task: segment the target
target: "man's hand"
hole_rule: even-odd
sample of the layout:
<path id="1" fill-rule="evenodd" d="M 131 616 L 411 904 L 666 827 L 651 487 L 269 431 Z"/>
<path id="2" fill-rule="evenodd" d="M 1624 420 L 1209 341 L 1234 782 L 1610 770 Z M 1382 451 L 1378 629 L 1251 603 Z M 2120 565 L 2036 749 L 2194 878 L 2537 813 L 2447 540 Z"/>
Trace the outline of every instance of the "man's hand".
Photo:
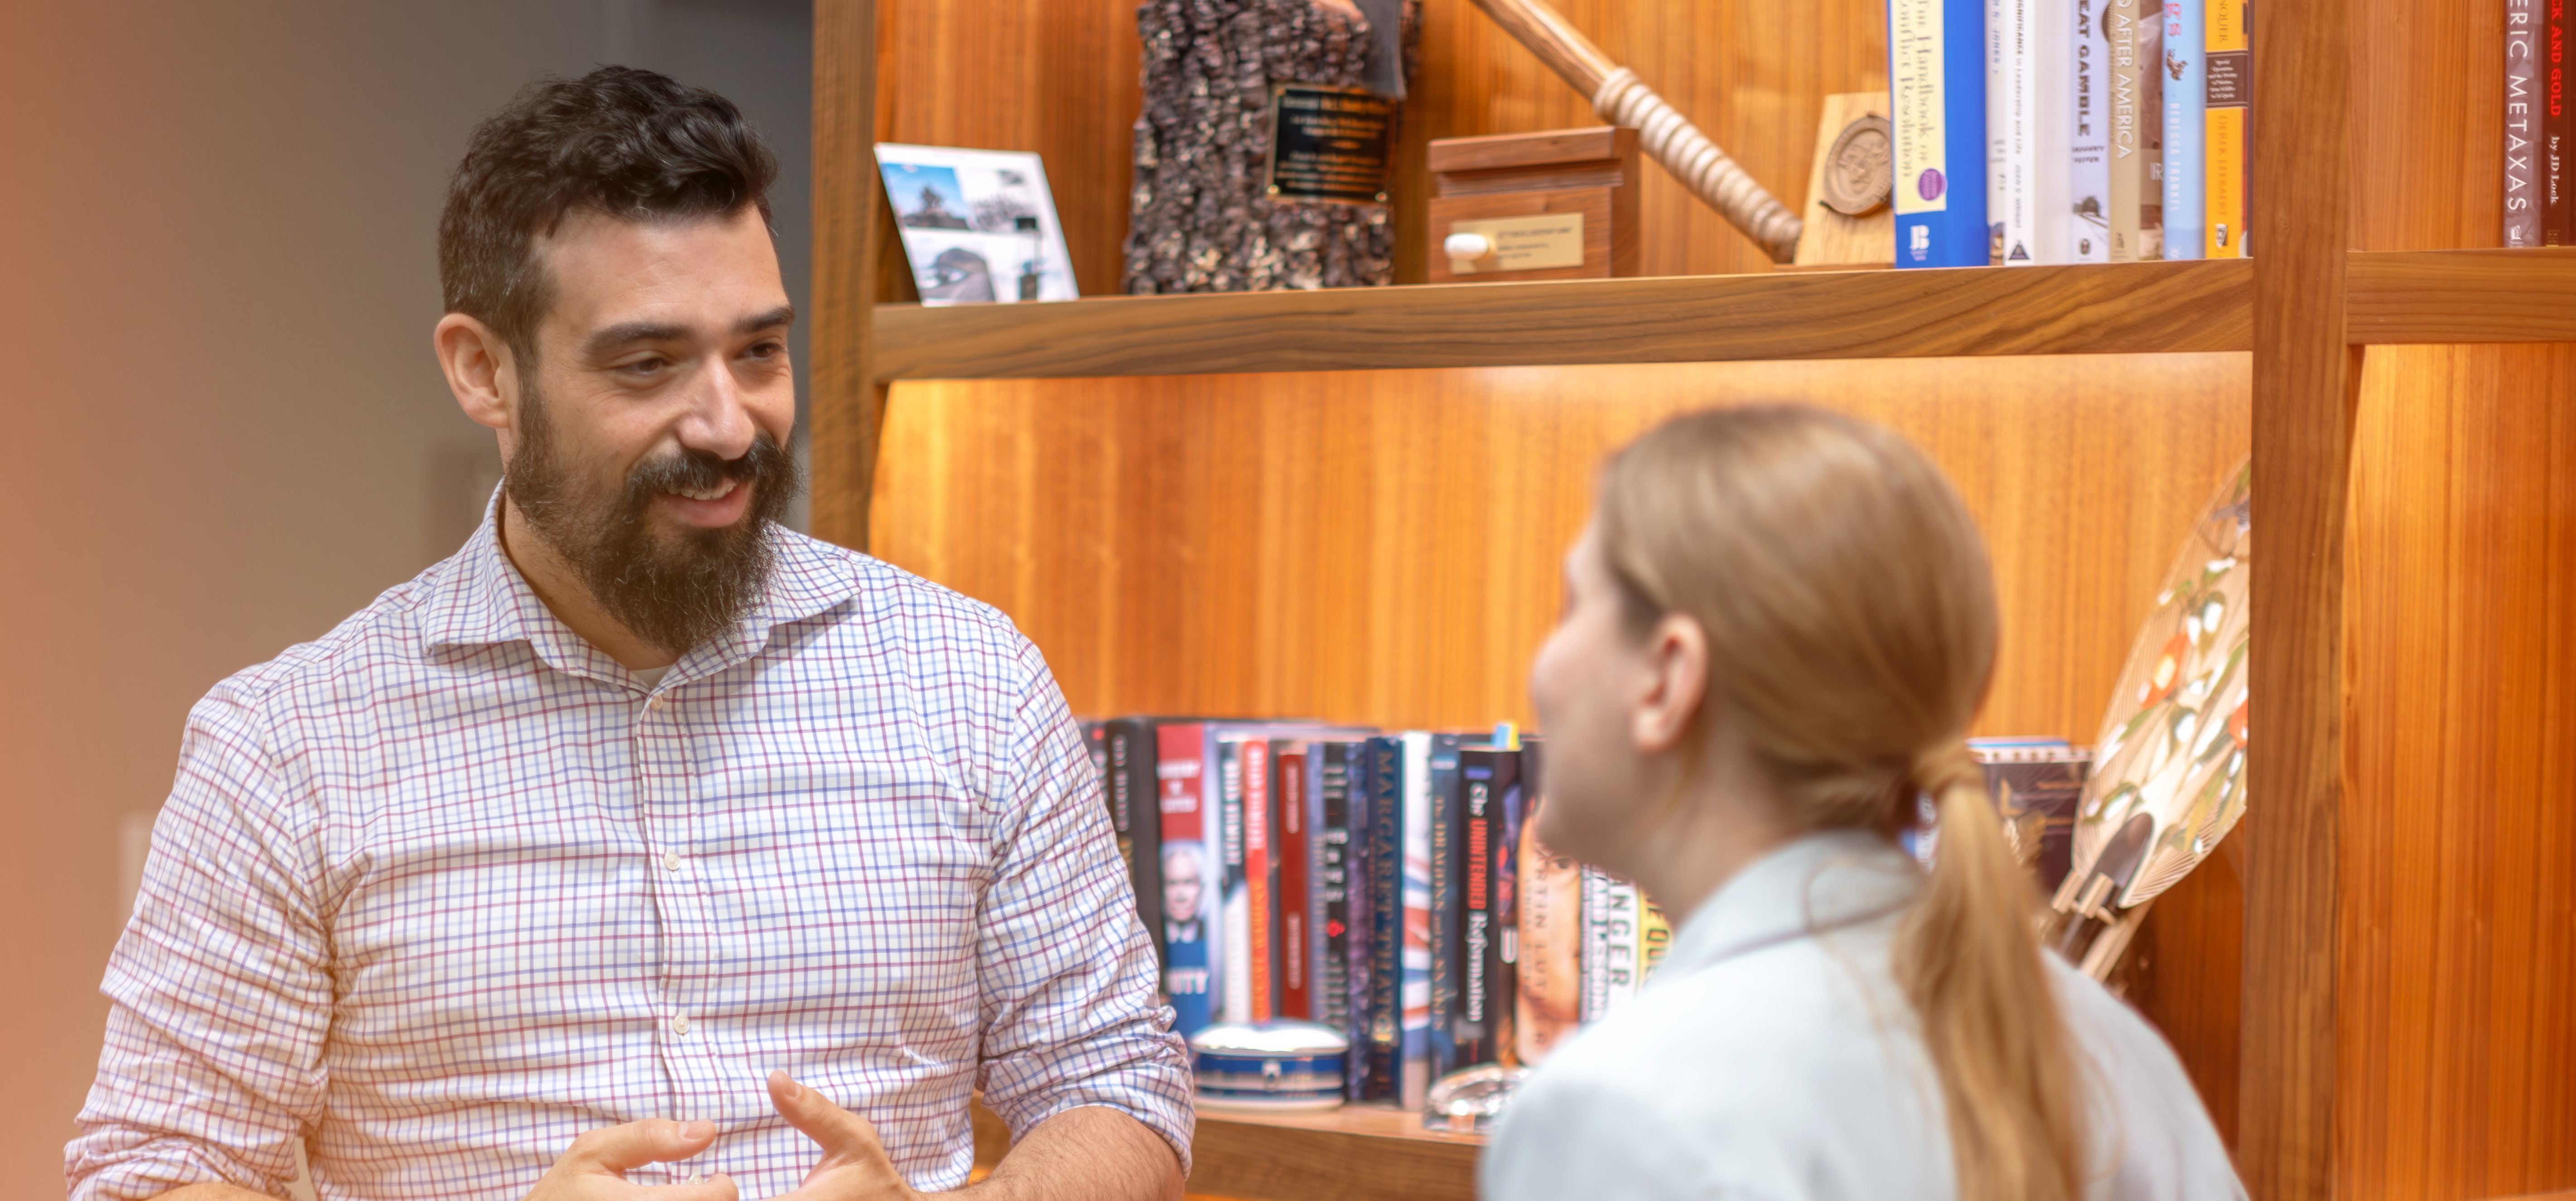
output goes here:
<path id="1" fill-rule="evenodd" d="M 738 1201 L 736 1185 L 722 1174 L 700 1182 L 648 1187 L 627 1182 L 623 1173 L 650 1163 L 683 1161 L 705 1151 L 715 1138 L 716 1124 L 702 1120 L 684 1124 L 666 1120 L 642 1120 L 579 1135 L 528 1195 L 526 1201 Z"/>
<path id="2" fill-rule="evenodd" d="M 777 1201 L 916 1201 L 923 1196 L 911 1188 L 895 1168 L 867 1119 L 845 1110 L 812 1089 L 795 1082 L 782 1071 L 773 1071 L 768 1078 L 768 1088 L 776 1111 L 822 1149 L 823 1157 L 798 1188 Z"/>

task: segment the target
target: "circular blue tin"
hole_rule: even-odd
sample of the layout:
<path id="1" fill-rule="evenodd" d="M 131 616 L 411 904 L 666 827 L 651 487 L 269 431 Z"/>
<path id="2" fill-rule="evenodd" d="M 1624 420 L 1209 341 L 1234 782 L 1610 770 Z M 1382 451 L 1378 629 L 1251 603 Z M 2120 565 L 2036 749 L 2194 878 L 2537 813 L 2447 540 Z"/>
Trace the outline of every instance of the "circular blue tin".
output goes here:
<path id="1" fill-rule="evenodd" d="M 1344 1033 L 1309 1021 L 1283 1020 L 1255 1025 L 1221 1023 L 1205 1027 L 1190 1037 L 1199 1103 L 1202 1108 L 1275 1111 L 1334 1109 L 1343 1103 L 1346 1088 L 1345 1065 L 1349 1042 Z"/>

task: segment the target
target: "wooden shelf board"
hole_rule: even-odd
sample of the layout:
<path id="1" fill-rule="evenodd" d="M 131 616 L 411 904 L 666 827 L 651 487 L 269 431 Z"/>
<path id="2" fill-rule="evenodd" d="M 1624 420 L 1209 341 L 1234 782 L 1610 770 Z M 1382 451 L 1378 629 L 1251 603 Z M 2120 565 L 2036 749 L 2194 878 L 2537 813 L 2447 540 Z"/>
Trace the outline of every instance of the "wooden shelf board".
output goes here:
<path id="1" fill-rule="evenodd" d="M 2352 253 L 2348 266 L 2346 332 L 2350 344 L 2543 342 L 2576 341 L 2576 248 Z"/>
<path id="2" fill-rule="evenodd" d="M 1114 376 L 1665 362 L 2249 350 L 2253 270 L 2246 260 L 2109 265 L 1740 275 L 1449 285 L 1160 297 L 1107 297 L 1034 305 L 880 306 L 874 311 L 879 380 Z"/>
<path id="3" fill-rule="evenodd" d="M 1188 1188 L 1191 1193 L 1257 1201 L 1307 1201 L 1330 1198 L 1352 1201 L 1473 1201 L 1476 1157 L 1484 1141 L 1481 1136 L 1428 1131 L 1416 1113 L 1378 1106 L 1354 1105 L 1328 1112 L 1305 1114 L 1242 1114 L 1200 1111 L 1193 1146 L 1194 1165 Z"/>

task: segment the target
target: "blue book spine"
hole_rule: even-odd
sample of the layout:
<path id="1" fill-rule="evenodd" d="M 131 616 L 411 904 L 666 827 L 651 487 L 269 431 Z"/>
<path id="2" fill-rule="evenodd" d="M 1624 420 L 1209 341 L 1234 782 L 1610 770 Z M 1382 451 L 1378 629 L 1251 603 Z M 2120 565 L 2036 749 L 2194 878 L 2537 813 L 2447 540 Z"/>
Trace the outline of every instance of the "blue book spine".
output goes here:
<path id="1" fill-rule="evenodd" d="M 1394 1099 L 1400 1091 L 1402 1048 L 1401 960 L 1404 910 L 1402 899 L 1403 850 L 1401 812 L 1399 808 L 1401 743 L 1396 737 L 1371 737 L 1365 745 L 1365 770 L 1369 837 L 1364 868 L 1367 877 L 1369 932 L 1365 1039 L 1367 1074 L 1360 1100 Z"/>
<path id="2" fill-rule="evenodd" d="M 1428 1038 L 1429 1078 L 1433 1083 L 1460 1065 L 1454 1018 L 1464 996 L 1462 947 L 1465 922 L 1463 897 L 1465 825 L 1460 814 L 1459 735 L 1433 734 L 1430 744 L 1428 777 L 1430 914 Z"/>
<path id="3" fill-rule="evenodd" d="M 2206 155 L 2205 118 L 2206 88 L 2204 0 L 2167 0 L 2164 4 L 2164 168 L 2163 172 L 2164 258 L 2171 260 L 2205 257 Z"/>
<path id="4" fill-rule="evenodd" d="M 1992 233 L 1988 221 L 1985 0 L 1889 0 L 1889 41 L 1894 167 L 1895 263 L 1899 268 L 1989 265 Z"/>

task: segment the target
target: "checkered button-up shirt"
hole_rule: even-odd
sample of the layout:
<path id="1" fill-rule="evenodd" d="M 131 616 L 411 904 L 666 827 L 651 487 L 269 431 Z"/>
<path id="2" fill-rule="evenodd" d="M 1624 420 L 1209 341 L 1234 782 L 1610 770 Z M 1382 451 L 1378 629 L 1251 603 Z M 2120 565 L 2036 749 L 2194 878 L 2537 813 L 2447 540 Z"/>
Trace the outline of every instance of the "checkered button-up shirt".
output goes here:
<path id="1" fill-rule="evenodd" d="M 113 1004 L 100 1069 L 66 1158 L 73 1199 L 147 1197 L 186 1183 L 220 1181 L 281 1196 L 301 1138 L 324 1198 L 519 1198 L 583 1131 L 645 1118 L 713 1119 L 721 1135 L 699 1158 L 629 1174 L 639 1184 L 726 1171 L 752 1200 L 793 1189 L 820 1153 L 772 1111 L 763 1077 L 777 1067 L 873 1121 L 897 1167 L 922 1189 L 962 1185 L 973 1158 L 967 1099 L 975 1086 L 1018 1133 L 1067 1108 L 1101 1104 L 1135 1117 L 1186 1157 L 1192 1122 L 1186 1059 L 1155 996 L 1155 967 L 1079 733 L 1040 655 L 1001 614 L 880 562 L 780 531 L 778 569 L 756 611 L 648 686 L 554 619 L 500 550 L 489 521 L 459 554 L 381 597 L 326 636 L 223 682 L 191 712 L 174 790 L 157 824 L 140 895 L 103 984 Z"/>

